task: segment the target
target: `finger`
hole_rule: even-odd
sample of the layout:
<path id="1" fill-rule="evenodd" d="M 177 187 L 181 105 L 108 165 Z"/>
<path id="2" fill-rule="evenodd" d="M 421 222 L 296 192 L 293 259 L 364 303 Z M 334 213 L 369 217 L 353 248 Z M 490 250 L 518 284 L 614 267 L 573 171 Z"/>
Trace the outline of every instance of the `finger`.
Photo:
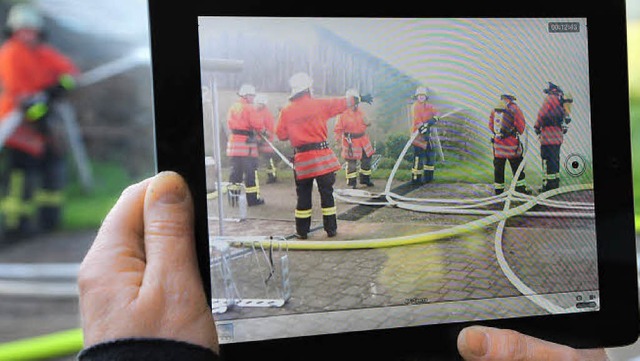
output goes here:
<path id="1" fill-rule="evenodd" d="M 144 272 L 144 252 L 142 238 L 142 212 L 145 192 L 150 181 L 146 180 L 129 187 L 124 191 L 105 219 L 90 249 L 82 262 L 79 270 L 78 277 L 80 311 L 83 328 L 84 344 L 88 346 L 104 340 L 110 334 L 108 330 L 112 327 L 109 323 L 109 315 L 112 309 L 120 309 L 130 301 L 137 294 Z"/>
<path id="2" fill-rule="evenodd" d="M 463 330 L 458 337 L 458 350 L 465 360 L 470 361 L 545 361 L 561 360 L 602 361 L 607 360 L 605 350 L 579 350 L 542 340 L 513 331 L 477 326 L 473 326 Z"/>
<path id="3" fill-rule="evenodd" d="M 119 271 L 126 271 L 134 264 L 144 264 L 144 247 L 142 239 L 143 229 L 143 205 L 145 193 L 150 180 L 148 179 L 131 186 L 124 190 L 120 197 L 103 222 L 94 241 L 81 265 L 79 278 L 87 279 L 90 284 L 95 276 L 107 283 L 110 276 L 116 276 Z"/>
<path id="4" fill-rule="evenodd" d="M 192 199 L 188 187 L 181 176 L 174 172 L 162 172 L 154 177 L 148 187 L 144 203 L 144 238 L 147 261 L 147 273 L 166 280 L 179 278 L 177 282 L 193 279 L 200 280 L 197 268 L 194 239 L 194 219 Z M 175 284 L 177 288 L 185 285 Z"/>

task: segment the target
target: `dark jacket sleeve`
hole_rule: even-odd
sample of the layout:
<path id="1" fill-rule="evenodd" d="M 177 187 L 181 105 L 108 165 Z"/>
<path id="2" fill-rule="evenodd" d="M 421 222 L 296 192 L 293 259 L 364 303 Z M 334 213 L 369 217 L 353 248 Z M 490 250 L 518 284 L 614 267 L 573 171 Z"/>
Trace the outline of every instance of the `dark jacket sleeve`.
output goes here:
<path id="1" fill-rule="evenodd" d="M 146 361 L 148 360 L 159 361 L 188 360 L 193 361 L 221 361 L 220 357 L 211 350 L 197 345 L 179 341 L 164 339 L 120 339 L 117 340 L 98 344 L 85 349 L 80 352 L 78 356 L 78 361 Z"/>

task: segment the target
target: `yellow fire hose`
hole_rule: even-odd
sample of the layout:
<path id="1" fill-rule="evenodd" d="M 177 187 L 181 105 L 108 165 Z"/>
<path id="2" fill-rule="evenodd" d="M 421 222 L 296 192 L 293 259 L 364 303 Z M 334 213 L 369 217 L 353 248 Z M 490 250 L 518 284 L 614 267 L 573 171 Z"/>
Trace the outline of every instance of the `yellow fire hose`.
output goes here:
<path id="1" fill-rule="evenodd" d="M 497 211 L 493 214 L 467 223 L 440 230 L 412 235 L 380 239 L 356 240 L 332 241 L 308 241 L 310 240 L 299 241 L 293 240 L 287 241 L 287 248 L 291 250 L 341 250 L 350 249 L 381 248 L 410 245 L 434 241 L 439 239 L 448 238 L 483 228 L 491 224 L 522 214 L 536 205 L 539 200 L 548 198 L 563 193 L 584 190 L 593 189 L 593 184 L 582 184 L 563 187 L 542 193 L 519 206 L 503 211 Z M 248 246 L 253 245 L 261 245 L 269 248 L 271 240 L 240 240 L 233 243 L 235 244 Z"/>
<path id="2" fill-rule="evenodd" d="M 79 352 L 83 346 L 83 342 L 82 329 L 75 329 L 57 332 L 46 335 L 0 344 L 0 360 L 6 361 L 31 360 L 44 360 L 56 357 L 68 356 Z"/>

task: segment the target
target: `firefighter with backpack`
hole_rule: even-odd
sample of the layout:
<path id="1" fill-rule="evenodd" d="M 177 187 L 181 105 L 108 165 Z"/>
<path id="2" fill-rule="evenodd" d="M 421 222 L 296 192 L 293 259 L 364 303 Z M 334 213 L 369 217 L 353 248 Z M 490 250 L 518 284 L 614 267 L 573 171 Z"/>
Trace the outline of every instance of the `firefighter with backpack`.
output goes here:
<path id="1" fill-rule="evenodd" d="M 508 160 L 514 177 L 516 172 L 523 160 L 523 147 L 520 138 L 525 131 L 526 123 L 523 113 L 516 102 L 516 97 L 512 94 L 502 94 L 499 101 L 491 112 L 489 119 L 489 129 L 493 135 L 491 140 L 493 148 L 494 164 L 494 189 L 496 195 L 502 194 L 505 189 L 505 168 Z M 526 183 L 524 170 L 522 170 L 517 179 L 515 190 L 520 193 L 528 194 Z"/>
<path id="2" fill-rule="evenodd" d="M 569 93 L 565 94 L 563 90 L 557 85 L 548 81 L 548 87 L 543 90 L 546 95 L 538 114 L 534 129 L 539 138 L 541 147 L 540 150 L 542 162 L 543 178 L 541 191 L 543 192 L 559 188 L 560 182 L 560 153 L 563 142 L 568 129 L 568 125 L 571 121 L 571 110 L 573 99 Z"/>

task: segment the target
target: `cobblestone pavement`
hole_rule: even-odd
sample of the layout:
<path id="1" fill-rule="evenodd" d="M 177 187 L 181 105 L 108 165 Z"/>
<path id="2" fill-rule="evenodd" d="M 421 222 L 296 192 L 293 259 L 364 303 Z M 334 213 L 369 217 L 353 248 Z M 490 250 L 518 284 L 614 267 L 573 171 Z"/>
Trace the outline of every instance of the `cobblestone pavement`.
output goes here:
<path id="1" fill-rule="evenodd" d="M 508 221 L 502 240 L 497 246 L 495 242 L 496 225 L 440 240 L 409 246 L 360 250 L 307 251 L 293 250 L 287 252 L 291 298 L 281 307 L 266 308 L 249 307 L 245 304 L 230 307 L 217 318 L 236 342 L 244 337 L 243 332 L 250 332 L 255 337 L 269 337 L 256 334 L 245 320 L 251 320 L 253 326 L 259 325 L 258 320 L 270 315 L 268 324 L 273 332 L 316 332 L 323 327 L 309 315 L 324 312 L 335 314 L 340 320 L 330 326 L 335 331 L 338 323 L 347 330 L 386 325 L 401 326 L 420 324 L 428 313 L 436 314 L 439 322 L 469 318 L 516 316 L 522 313 L 541 314 L 550 312 L 524 297 L 514 285 L 514 277 L 539 295 L 546 295 L 561 307 L 567 308 L 572 305 L 556 293 L 592 296 L 597 287 L 596 251 L 593 219 L 548 217 L 531 218 L 517 217 Z M 358 221 L 339 221 L 339 239 L 377 239 L 436 230 L 469 222 L 485 216 L 456 216 L 413 212 L 386 207 L 371 213 L 365 212 Z M 245 250 L 233 250 L 237 256 L 230 262 L 236 296 L 242 299 L 268 299 L 283 298 L 278 290 L 283 288 L 277 273 L 267 280 L 269 268 L 268 250 Z M 293 232 L 292 218 L 287 221 L 280 202 L 268 208 L 271 213 L 265 213 L 264 208 L 249 209 L 249 220 L 225 226 L 227 235 L 287 235 Z M 491 191 L 483 185 L 466 187 L 468 193 L 460 195 L 460 186 L 451 186 L 448 193 L 453 195 L 479 197 Z M 224 298 L 223 273 L 214 268 L 214 297 Z M 415 197 L 428 197 L 443 190 L 427 186 L 410 194 Z M 586 202 L 593 199 L 591 192 L 580 192 L 567 200 Z M 499 246 L 509 270 L 498 263 L 496 251 Z M 328 240 L 321 230 L 314 233 L 310 240 Z M 275 252 L 274 264 L 277 271 L 281 253 Z M 353 309 L 353 325 L 345 326 Z M 353 205 L 349 205 L 350 213 L 356 213 Z M 452 305 L 458 305 L 458 311 L 451 311 Z M 545 207 L 536 207 L 537 211 L 546 211 Z M 388 312 L 405 308 L 406 312 Z M 488 209 L 501 210 L 501 205 Z M 423 305 L 416 312 L 416 304 Z M 338 204 L 342 212 L 344 204 Z M 466 317 L 461 309 L 467 309 Z"/>

